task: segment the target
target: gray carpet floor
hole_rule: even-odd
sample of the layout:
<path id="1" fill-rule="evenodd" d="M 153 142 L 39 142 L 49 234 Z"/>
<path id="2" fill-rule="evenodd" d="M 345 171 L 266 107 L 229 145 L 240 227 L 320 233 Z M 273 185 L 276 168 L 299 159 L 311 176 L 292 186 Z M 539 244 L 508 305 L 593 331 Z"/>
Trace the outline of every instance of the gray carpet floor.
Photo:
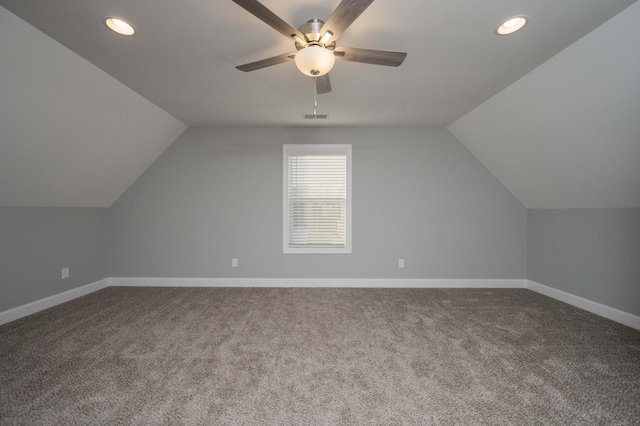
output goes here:
<path id="1" fill-rule="evenodd" d="M 110 287 L 0 327 L 0 423 L 4 425 L 233 424 L 323 424 L 518 425 L 559 424 L 640 425 L 640 332 L 524 289 L 448 289 L 142 288 Z"/>

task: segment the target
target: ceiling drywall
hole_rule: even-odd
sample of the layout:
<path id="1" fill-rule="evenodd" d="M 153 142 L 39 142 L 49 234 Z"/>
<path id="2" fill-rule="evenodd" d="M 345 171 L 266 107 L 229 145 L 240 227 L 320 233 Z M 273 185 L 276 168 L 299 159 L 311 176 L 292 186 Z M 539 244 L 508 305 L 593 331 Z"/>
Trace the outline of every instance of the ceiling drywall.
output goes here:
<path id="1" fill-rule="evenodd" d="M 339 45 L 409 52 L 399 69 L 339 61 L 331 74 L 333 92 L 319 97 L 319 113 L 329 113 L 328 121 L 304 121 L 301 114 L 312 112 L 313 84 L 290 63 L 248 73 L 239 72 L 234 66 L 292 50 L 291 42 L 229 0 L 164 2 L 153 0 L 0 0 L 0 21 L 0 206 L 109 206 L 187 126 L 379 126 L 448 127 L 527 207 L 640 207 L 638 171 L 638 89 L 637 47 L 638 4 L 635 0 L 518 0 L 491 2 L 434 0 L 397 2 L 376 0 L 339 39 Z M 339 0 L 263 0 L 265 5 L 296 27 L 312 17 L 327 18 Z M 522 13 L 532 18 L 523 31 L 505 38 L 494 34 L 495 27 L 503 18 Z M 101 19 L 116 14 L 134 22 L 139 34 L 129 38 L 110 33 Z M 619 28 L 615 20 L 631 22 Z"/>
<path id="2" fill-rule="evenodd" d="M 93 65 L 0 7 L 0 206 L 24 206 L 109 207 L 117 198 L 177 137 L 186 128 L 184 124 Z"/>
<path id="3" fill-rule="evenodd" d="M 507 1 L 441 0 L 375 0 L 340 38 L 338 45 L 408 52 L 408 57 L 399 68 L 377 66 L 339 61 L 331 73 L 333 92 L 319 97 L 319 112 L 329 114 L 329 120 L 305 122 L 301 113 L 311 113 L 313 105 L 313 80 L 301 74 L 291 62 L 248 73 L 238 71 L 234 66 L 295 50 L 291 41 L 263 23 L 230 0 L 203 1 L 199 0 L 166 1 L 148 0 L 0 0 L 0 4 L 100 68 L 189 126 L 270 125 L 385 126 L 445 127 L 630 5 L 636 0 L 511 0 Z M 296 28 L 314 17 L 326 20 L 338 4 L 339 0 L 262 0 L 263 4 Z M 507 37 L 495 35 L 495 29 L 502 20 L 516 14 L 530 15 L 531 21 L 521 32 Z M 139 33 L 129 38 L 113 33 L 101 22 L 105 16 L 119 16 L 132 21 Z"/>
<path id="4" fill-rule="evenodd" d="M 466 115 L 450 125 L 449 129 L 528 208 L 640 208 L 640 25 L 640 3 L 636 3 Z"/>

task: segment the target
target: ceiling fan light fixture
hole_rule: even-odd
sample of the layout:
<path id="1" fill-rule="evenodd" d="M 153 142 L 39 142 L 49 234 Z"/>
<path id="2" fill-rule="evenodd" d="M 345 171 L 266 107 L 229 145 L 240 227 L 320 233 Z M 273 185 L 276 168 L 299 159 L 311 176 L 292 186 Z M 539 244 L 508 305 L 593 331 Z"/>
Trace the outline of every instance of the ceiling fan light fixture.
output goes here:
<path id="1" fill-rule="evenodd" d="M 126 21 L 120 18 L 114 17 L 107 17 L 104 21 L 108 28 L 117 33 L 123 35 L 134 35 L 136 31 L 132 25 Z"/>
<path id="2" fill-rule="evenodd" d="M 318 45 L 309 45 L 296 53 L 295 59 L 295 63 L 298 69 L 305 75 L 313 77 L 318 77 L 327 74 L 333 67 L 335 63 L 335 57 L 332 51 L 329 50 Z"/>
<path id="3" fill-rule="evenodd" d="M 514 16 L 507 19 L 500 24 L 495 32 L 499 35 L 506 35 L 514 33 L 518 31 L 524 27 L 528 21 L 528 17 L 524 15 L 517 15 L 519 16 Z"/>
<path id="4" fill-rule="evenodd" d="M 332 32 L 329 30 L 327 30 L 321 38 L 320 41 L 320 43 L 324 45 L 328 43 L 329 41 L 333 36 L 333 32 Z"/>

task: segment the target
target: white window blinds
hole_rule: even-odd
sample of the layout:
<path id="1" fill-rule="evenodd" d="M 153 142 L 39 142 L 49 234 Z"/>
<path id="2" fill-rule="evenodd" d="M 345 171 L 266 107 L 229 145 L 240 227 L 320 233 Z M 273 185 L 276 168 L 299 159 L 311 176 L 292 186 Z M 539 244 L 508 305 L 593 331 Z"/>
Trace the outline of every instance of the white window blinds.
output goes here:
<path id="1" fill-rule="evenodd" d="M 285 241 L 284 249 L 285 253 L 350 253 L 350 161 L 351 145 L 285 145 L 284 151 L 285 195 Z"/>

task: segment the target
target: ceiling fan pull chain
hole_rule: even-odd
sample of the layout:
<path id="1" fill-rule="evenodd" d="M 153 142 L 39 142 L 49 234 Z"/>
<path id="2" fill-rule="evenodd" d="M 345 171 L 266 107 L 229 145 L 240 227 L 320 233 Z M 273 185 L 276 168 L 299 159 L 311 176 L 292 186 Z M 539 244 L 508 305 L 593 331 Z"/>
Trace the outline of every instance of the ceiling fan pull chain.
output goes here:
<path id="1" fill-rule="evenodd" d="M 316 78 L 318 77 L 313 77 L 314 83 L 313 85 L 314 89 L 314 113 L 313 111 L 314 116 L 317 115 L 317 101 Z"/>

